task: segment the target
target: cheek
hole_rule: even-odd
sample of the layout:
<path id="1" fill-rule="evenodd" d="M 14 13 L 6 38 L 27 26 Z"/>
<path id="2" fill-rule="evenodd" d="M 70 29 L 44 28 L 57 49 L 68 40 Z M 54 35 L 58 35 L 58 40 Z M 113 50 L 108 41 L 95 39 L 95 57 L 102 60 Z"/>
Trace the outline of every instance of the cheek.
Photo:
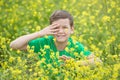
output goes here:
<path id="1" fill-rule="evenodd" d="M 64 29 L 65 33 L 68 33 L 68 29 L 66 29 L 68 28 Z"/>
<path id="2" fill-rule="evenodd" d="M 70 34 L 71 32 L 71 30 L 70 29 L 66 29 L 65 32 L 66 34 Z"/>

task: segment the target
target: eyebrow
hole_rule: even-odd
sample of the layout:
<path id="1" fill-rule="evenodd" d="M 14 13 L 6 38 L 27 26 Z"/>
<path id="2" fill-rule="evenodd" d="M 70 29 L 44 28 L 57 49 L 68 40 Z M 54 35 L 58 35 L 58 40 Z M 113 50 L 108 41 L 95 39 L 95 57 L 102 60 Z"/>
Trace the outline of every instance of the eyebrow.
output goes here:
<path id="1" fill-rule="evenodd" d="M 69 25 L 62 25 L 62 27 L 67 27 Z"/>

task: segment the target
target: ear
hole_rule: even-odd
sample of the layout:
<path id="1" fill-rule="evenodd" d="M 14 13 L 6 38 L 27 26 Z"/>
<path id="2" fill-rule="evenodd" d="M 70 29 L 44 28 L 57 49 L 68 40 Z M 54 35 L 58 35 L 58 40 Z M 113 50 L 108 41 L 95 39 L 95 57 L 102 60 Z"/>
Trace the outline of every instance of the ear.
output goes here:
<path id="1" fill-rule="evenodd" d="M 71 29 L 71 34 L 75 33 L 74 32 L 74 26 L 72 26 Z"/>

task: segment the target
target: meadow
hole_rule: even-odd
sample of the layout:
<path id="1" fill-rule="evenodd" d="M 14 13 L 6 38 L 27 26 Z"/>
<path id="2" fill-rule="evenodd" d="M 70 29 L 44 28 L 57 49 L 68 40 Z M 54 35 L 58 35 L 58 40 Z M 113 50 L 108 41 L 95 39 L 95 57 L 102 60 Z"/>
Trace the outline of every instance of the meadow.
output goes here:
<path id="1" fill-rule="evenodd" d="M 120 23 L 120 0 L 0 0 L 0 80 L 120 80 Z M 41 61 L 39 58 L 39 54 L 33 53 L 35 52 L 28 47 L 28 51 L 12 50 L 10 47 L 10 42 L 20 36 L 28 34 L 39 31 L 45 27 L 49 25 L 49 18 L 51 14 L 51 13 L 56 10 L 66 10 L 72 14 L 74 18 L 74 26 L 75 30 L 73 35 L 71 35 L 71 38 L 82 43 L 85 47 L 85 49 L 87 49 L 94 53 L 94 55 L 95 55 L 101 59 L 103 63 L 101 66 L 101 64 L 96 62 L 96 65 L 88 66 L 78 66 L 78 62 L 77 64 L 73 59 L 68 61 L 65 65 L 66 66 L 59 66 L 54 63 L 50 64 L 46 64 L 45 62 L 45 58 L 44 57 Z M 54 60 L 55 56 L 51 56 Z M 70 50 L 70 53 L 72 53 L 72 50 Z M 44 63 L 46 65 L 40 65 Z M 50 54 L 56 54 L 54 53 L 50 52 L 52 53 Z M 45 47 L 48 48 L 50 47 Z"/>

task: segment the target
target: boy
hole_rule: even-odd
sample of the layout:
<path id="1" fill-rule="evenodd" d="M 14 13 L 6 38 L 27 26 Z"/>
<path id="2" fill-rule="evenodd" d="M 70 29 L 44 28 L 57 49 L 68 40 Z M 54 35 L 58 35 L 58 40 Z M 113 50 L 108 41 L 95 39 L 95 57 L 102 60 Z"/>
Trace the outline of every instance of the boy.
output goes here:
<path id="1" fill-rule="evenodd" d="M 34 52 L 38 53 L 39 51 L 40 53 L 42 48 L 43 50 L 45 45 L 49 46 L 50 49 L 54 51 L 52 52 L 57 52 L 58 50 L 59 54 L 59 59 L 63 59 L 61 60 L 65 61 L 71 58 L 75 58 L 75 57 L 72 53 L 72 55 L 65 50 L 67 46 L 69 48 L 67 49 L 75 48 L 74 52 L 76 52 L 80 54 L 82 51 L 83 53 L 87 58 L 88 60 L 88 62 L 84 61 L 82 61 L 82 65 L 94 64 L 94 60 L 95 56 L 89 51 L 85 51 L 83 45 L 80 43 L 79 42 L 73 43 L 72 38 L 71 40 L 70 35 L 74 32 L 74 28 L 73 17 L 66 11 L 62 10 L 58 10 L 54 12 L 53 13 L 50 17 L 50 25 L 40 31 L 30 34 L 22 36 L 11 42 L 10 47 L 14 49 L 26 50 L 27 49 L 27 45 L 31 46 L 30 47 L 34 46 Z M 48 51 L 45 56 L 46 56 L 49 61 L 50 59 L 50 52 Z M 46 36 L 47 34 L 48 38 L 43 37 Z M 70 43 L 70 45 L 67 44 Z"/>

